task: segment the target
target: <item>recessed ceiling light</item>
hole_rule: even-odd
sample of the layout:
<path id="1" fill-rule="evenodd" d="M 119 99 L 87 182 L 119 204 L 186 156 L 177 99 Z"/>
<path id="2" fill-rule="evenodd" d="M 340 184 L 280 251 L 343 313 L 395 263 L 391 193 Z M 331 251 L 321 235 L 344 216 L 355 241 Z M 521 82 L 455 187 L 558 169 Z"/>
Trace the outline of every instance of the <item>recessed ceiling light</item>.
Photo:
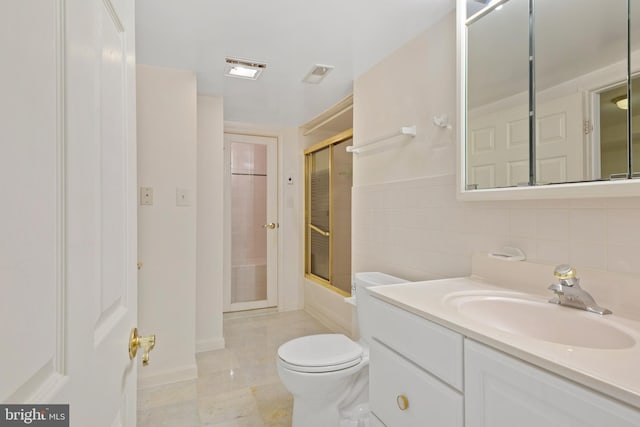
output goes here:
<path id="1" fill-rule="evenodd" d="M 267 64 L 256 61 L 233 58 L 225 58 L 225 70 L 224 72 L 225 76 L 234 77 L 252 80 L 257 80 L 261 73 L 267 66 Z"/>
<path id="2" fill-rule="evenodd" d="M 304 82 L 312 84 L 317 84 L 321 82 L 335 67 L 330 65 L 316 64 L 312 68 L 302 81 Z"/>

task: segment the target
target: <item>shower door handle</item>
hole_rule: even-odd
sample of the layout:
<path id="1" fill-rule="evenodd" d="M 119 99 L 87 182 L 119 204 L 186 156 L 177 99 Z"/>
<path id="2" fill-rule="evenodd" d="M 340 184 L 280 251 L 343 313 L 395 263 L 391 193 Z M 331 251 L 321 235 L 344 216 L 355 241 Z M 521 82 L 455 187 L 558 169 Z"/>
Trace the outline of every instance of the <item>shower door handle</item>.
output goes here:
<path id="1" fill-rule="evenodd" d="M 328 237 L 330 236 L 330 232 L 328 231 L 323 230 L 320 228 L 312 224 L 309 224 L 309 227 L 314 231 L 315 231 L 323 236 Z"/>
<path id="2" fill-rule="evenodd" d="M 276 223 L 270 222 L 272 223 L 265 224 L 264 223 L 263 228 L 267 229 L 271 229 L 272 230 L 278 227 L 278 224 Z"/>

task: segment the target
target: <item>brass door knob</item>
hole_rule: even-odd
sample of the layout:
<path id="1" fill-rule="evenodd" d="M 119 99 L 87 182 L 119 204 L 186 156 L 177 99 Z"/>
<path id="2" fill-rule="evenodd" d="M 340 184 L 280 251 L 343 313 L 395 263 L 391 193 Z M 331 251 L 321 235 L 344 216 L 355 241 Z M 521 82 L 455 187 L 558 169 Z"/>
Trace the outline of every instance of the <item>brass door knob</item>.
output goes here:
<path id="1" fill-rule="evenodd" d="M 151 350 L 155 347 L 155 342 L 156 338 L 155 335 L 152 335 L 144 337 L 138 335 L 137 328 L 133 328 L 130 335 L 128 348 L 130 360 L 132 360 L 136 357 L 138 348 L 142 348 L 143 352 L 143 359 L 142 357 L 143 366 L 147 366 L 149 363 L 149 354 Z"/>
<path id="2" fill-rule="evenodd" d="M 271 229 L 272 230 L 278 227 L 279 226 L 275 223 L 271 222 L 272 223 L 265 224 L 264 223 L 263 228 L 267 229 Z"/>

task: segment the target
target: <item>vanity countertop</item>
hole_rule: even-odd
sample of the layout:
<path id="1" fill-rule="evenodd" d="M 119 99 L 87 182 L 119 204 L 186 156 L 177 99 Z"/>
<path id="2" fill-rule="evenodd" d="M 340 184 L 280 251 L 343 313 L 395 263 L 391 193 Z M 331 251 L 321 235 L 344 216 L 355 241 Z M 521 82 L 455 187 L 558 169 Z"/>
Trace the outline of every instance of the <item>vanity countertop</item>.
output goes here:
<path id="1" fill-rule="evenodd" d="M 513 295 L 518 294 L 509 289 L 495 286 L 477 277 L 468 277 L 379 286 L 368 288 L 373 296 L 448 328 L 476 341 L 480 342 L 597 391 L 640 409 L 640 322 L 614 315 L 601 316 L 584 311 L 566 307 L 557 307 L 563 310 L 572 310 L 576 316 L 592 316 L 602 322 L 610 322 L 633 337 L 636 343 L 625 348 L 610 349 L 592 348 L 560 344 L 504 331 L 479 322 L 460 312 L 456 306 L 446 302 L 454 295 L 463 295 L 469 292 L 503 292 Z M 519 294 L 526 295 L 527 299 L 545 303 L 548 298 L 527 294 Z"/>

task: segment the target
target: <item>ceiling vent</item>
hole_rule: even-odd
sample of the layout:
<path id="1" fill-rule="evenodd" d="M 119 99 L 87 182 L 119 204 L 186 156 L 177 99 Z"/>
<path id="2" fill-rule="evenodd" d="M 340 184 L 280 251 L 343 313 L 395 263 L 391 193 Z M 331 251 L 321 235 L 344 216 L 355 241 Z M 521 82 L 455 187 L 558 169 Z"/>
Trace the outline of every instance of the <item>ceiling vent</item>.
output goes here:
<path id="1" fill-rule="evenodd" d="M 303 82 L 314 84 L 318 84 L 336 67 L 329 65 L 315 64 L 303 80 Z"/>
<path id="2" fill-rule="evenodd" d="M 257 80 L 261 73 L 267 67 L 267 63 L 262 63 L 257 61 L 232 58 L 227 57 L 225 60 L 226 61 L 224 75 L 229 77 L 233 77 L 251 80 Z"/>

